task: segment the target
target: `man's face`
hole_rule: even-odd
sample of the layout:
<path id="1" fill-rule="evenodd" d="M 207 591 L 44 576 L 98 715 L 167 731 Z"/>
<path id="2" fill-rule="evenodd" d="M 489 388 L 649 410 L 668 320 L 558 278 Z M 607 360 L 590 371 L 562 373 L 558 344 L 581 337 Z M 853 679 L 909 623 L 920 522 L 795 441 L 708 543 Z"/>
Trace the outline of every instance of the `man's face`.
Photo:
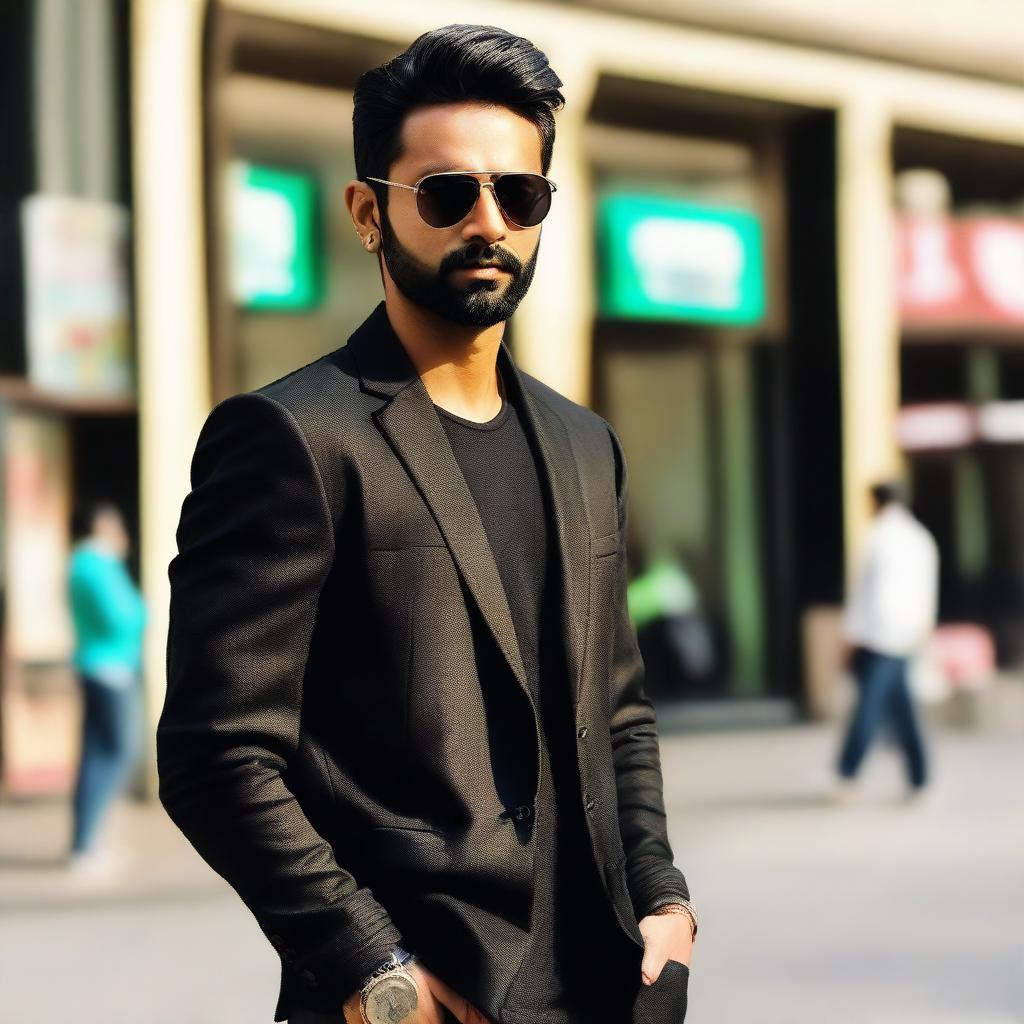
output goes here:
<path id="1" fill-rule="evenodd" d="M 423 221 L 417 210 L 415 192 L 389 186 L 388 209 L 381 223 L 381 248 L 387 272 L 398 289 L 413 303 L 455 323 L 484 328 L 507 320 L 518 307 L 534 276 L 541 227 L 523 228 L 505 221 L 491 189 L 485 187 L 473 209 L 460 221 L 447 228 L 434 228 Z M 541 140 L 536 127 L 507 108 L 488 106 L 478 102 L 432 105 L 412 111 L 403 124 L 403 156 L 390 166 L 388 180 L 411 184 L 427 173 L 446 170 L 541 172 Z M 476 273 L 467 268 L 478 262 L 497 264 L 497 269 Z"/>

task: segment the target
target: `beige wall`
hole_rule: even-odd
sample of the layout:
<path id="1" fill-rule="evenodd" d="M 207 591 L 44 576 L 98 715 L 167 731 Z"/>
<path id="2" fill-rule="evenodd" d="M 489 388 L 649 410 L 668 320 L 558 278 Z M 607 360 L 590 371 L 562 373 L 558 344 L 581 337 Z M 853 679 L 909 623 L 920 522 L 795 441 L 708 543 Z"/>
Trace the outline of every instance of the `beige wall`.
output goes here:
<path id="1" fill-rule="evenodd" d="M 801 46 L 878 57 L 912 65 L 937 67 L 985 78 L 999 78 L 1019 85 L 1024 79 L 1021 56 L 1022 16 L 1019 0 L 922 0 L 918 2 L 883 0 L 860 0 L 856 3 L 823 2 L 819 0 L 655 0 L 575 0 L 579 6 L 705 27 L 713 30 L 787 42 Z"/>
<path id="2" fill-rule="evenodd" d="M 552 176 L 561 185 L 559 209 L 545 224 L 543 252 L 534 286 L 517 315 L 517 349 L 523 365 L 578 401 L 588 401 L 591 320 L 593 310 L 591 212 L 583 127 L 596 80 L 604 72 L 677 86 L 837 110 L 839 117 L 839 242 L 845 482 L 848 558 L 857 548 L 868 515 L 863 494 L 868 481 L 899 462 L 890 429 L 897 391 L 897 329 L 889 291 L 890 132 L 894 123 L 1024 145 L 1024 88 L 772 41 L 658 22 L 576 6 L 491 2 L 485 8 L 465 0 L 393 0 L 379 5 L 333 0 L 228 0 L 231 9 L 404 44 L 438 24 L 487 21 L 525 35 L 546 51 L 564 82 L 568 104 L 560 119 Z M 167 603 L 166 565 L 173 554 L 173 530 L 187 484 L 187 466 L 199 424 L 209 405 L 202 212 L 199 0 L 136 0 L 134 7 L 134 94 L 137 266 L 140 296 L 143 584 L 156 615 L 147 651 L 153 722 L 163 698 L 163 624 L 158 620 Z M 551 324 L 558 324 L 558 345 L 551 343 Z M 915 24 L 925 34 L 935 27 Z"/>
<path id="3" fill-rule="evenodd" d="M 314 172 L 322 186 L 326 282 L 323 301 L 315 310 L 293 313 L 225 311 L 235 352 L 235 387 L 243 391 L 255 388 L 315 359 L 343 342 L 368 313 L 367 297 L 381 294 L 378 260 L 363 250 L 344 201 L 344 186 L 355 174 L 351 142 L 352 93 L 245 75 L 231 75 L 218 99 L 229 154 L 267 163 L 297 164 Z M 219 209 L 228 210 L 227 194 L 218 202 Z M 229 266 L 221 267 L 222 279 L 227 280 Z M 226 245 L 221 252 L 225 258 L 230 254 Z"/>
<path id="4" fill-rule="evenodd" d="M 517 316 L 517 340 L 522 363 L 571 397 L 587 402 L 591 313 L 594 306 L 589 261 L 593 249 L 581 124 L 598 76 L 603 72 L 689 88 L 837 110 L 839 117 L 840 316 L 844 394 L 844 449 L 848 563 L 853 559 L 869 515 L 865 492 L 872 479 L 900 464 L 890 428 L 897 391 L 897 330 L 886 267 L 890 254 L 891 171 L 888 142 L 894 123 L 1024 145 L 1024 88 L 776 42 L 559 5 L 495 2 L 488 4 L 486 21 L 524 34 L 544 50 L 565 82 L 566 110 L 560 117 L 554 179 L 567 181 L 559 213 L 545 222 L 543 261 L 568 275 L 555 284 L 539 264 L 536 282 Z M 421 32 L 450 22 L 479 21 L 479 8 L 462 0 L 438 0 L 430 5 L 394 0 L 385 6 L 328 3 L 323 0 L 227 0 L 231 9 L 405 42 Z M 552 321 L 560 324 L 560 345 L 552 346 L 546 334 Z"/>

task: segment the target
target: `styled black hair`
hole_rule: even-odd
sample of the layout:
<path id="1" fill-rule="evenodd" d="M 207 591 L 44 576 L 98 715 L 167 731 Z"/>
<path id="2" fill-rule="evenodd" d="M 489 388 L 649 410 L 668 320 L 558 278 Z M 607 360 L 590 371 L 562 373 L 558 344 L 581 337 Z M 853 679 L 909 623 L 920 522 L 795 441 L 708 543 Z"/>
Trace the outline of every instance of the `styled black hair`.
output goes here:
<path id="1" fill-rule="evenodd" d="M 551 163 L 555 134 L 554 112 L 564 105 L 560 79 L 550 67 L 546 55 L 526 39 L 492 25 L 450 24 L 419 35 L 400 55 L 361 76 L 354 92 L 353 139 L 357 179 L 364 180 L 367 175 L 388 179 L 390 165 L 401 156 L 401 131 L 406 116 L 415 108 L 439 103 L 472 100 L 508 107 L 537 126 L 541 141 L 542 173 L 547 174 Z M 371 181 L 383 212 L 387 210 L 388 187 Z"/>
<path id="2" fill-rule="evenodd" d="M 871 495 L 877 506 L 881 508 L 894 502 L 906 503 L 907 498 L 906 489 L 902 481 L 893 479 L 875 483 L 871 488 Z"/>

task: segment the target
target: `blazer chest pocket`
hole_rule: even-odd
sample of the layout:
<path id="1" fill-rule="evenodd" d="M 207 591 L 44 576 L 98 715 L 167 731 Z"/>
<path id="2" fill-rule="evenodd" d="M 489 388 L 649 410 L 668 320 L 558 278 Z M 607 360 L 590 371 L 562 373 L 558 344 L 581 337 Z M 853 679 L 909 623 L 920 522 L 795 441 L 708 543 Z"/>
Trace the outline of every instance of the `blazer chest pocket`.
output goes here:
<path id="1" fill-rule="evenodd" d="M 616 531 L 592 539 L 591 546 L 591 553 L 593 558 L 600 558 L 613 555 L 617 553 L 619 549 L 620 539 L 620 533 Z"/>

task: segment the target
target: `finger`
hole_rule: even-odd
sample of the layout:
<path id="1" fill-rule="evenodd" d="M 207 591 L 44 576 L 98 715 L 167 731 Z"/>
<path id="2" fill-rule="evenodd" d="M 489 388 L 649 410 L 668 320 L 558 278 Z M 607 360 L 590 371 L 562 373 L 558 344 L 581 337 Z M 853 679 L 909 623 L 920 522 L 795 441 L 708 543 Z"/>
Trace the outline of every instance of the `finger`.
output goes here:
<path id="1" fill-rule="evenodd" d="M 448 1006 L 454 1009 L 453 1004 L 457 997 L 456 993 L 440 978 L 425 968 L 421 968 L 426 978 L 431 991 L 438 1000 Z"/>
<path id="2" fill-rule="evenodd" d="M 446 985 L 434 974 L 425 968 L 421 968 L 425 980 L 435 1003 L 435 1009 L 439 1013 L 438 1024 L 444 1024 L 449 1019 L 444 1013 L 445 1008 L 450 1009 L 454 1014 L 458 1014 L 456 1007 L 459 998 L 453 989 Z M 462 1021 L 462 1017 L 457 1018 Z"/>
<path id="3" fill-rule="evenodd" d="M 665 953 L 647 946 L 641 965 L 641 973 L 644 983 L 648 984 L 652 984 L 660 974 L 666 959 Z"/>
<path id="4" fill-rule="evenodd" d="M 449 1009 L 460 1024 L 491 1024 L 486 1017 L 464 997 L 460 995 L 434 974 L 425 970 L 432 993 L 439 1002 Z"/>
<path id="5" fill-rule="evenodd" d="M 416 1020 L 424 1024 L 445 1024 L 443 1008 L 438 1000 L 434 990 L 439 981 L 436 977 L 417 961 L 410 965 L 409 972 L 414 977 L 420 997 Z"/>

